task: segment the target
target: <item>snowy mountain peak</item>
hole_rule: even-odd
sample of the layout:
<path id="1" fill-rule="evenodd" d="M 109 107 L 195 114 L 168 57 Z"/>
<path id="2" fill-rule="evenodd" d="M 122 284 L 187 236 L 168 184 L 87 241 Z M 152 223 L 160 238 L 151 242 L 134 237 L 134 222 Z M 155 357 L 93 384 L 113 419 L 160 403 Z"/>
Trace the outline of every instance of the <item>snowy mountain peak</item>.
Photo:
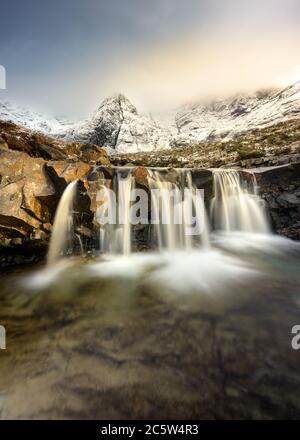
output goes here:
<path id="1" fill-rule="evenodd" d="M 38 131 L 49 134 L 60 130 L 64 130 L 68 125 L 68 122 L 63 122 L 55 118 L 47 118 L 40 114 L 5 101 L 3 102 L 0 101 L 0 120 L 8 120 L 18 125 L 20 125 L 35 131 Z"/>
<path id="2" fill-rule="evenodd" d="M 93 116 L 93 118 L 97 118 L 102 117 L 102 115 L 103 111 L 107 111 L 118 112 L 126 111 L 131 113 L 136 114 L 138 113 L 136 108 L 123 94 L 119 93 L 111 96 L 103 100 L 102 102 L 96 111 Z"/>
<path id="3" fill-rule="evenodd" d="M 0 119 L 9 120 L 19 125 L 64 139 L 98 144 L 107 148 L 111 151 L 126 152 L 149 151 L 173 147 L 197 144 L 206 140 L 221 139 L 227 139 L 238 133 L 242 133 L 255 128 L 263 128 L 286 120 L 300 117 L 300 80 L 293 84 L 280 90 L 270 89 L 248 94 L 239 94 L 230 98 L 213 100 L 209 102 L 195 103 L 186 105 L 177 110 L 169 123 L 163 123 L 148 116 L 140 115 L 134 105 L 122 94 L 116 94 L 105 99 L 94 113 L 91 118 L 75 123 L 67 123 L 54 118 L 46 118 L 36 113 L 12 105 L 6 102 L 0 102 Z"/>

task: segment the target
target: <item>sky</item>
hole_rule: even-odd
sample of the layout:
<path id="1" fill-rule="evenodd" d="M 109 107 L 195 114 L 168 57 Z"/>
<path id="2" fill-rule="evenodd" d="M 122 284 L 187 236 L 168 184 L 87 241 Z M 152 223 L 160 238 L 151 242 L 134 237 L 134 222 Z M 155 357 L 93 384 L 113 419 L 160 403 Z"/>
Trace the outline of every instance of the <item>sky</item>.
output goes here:
<path id="1" fill-rule="evenodd" d="M 62 116 L 72 119 L 86 117 L 99 106 L 102 100 L 114 93 L 123 92 L 137 107 L 141 112 L 160 112 L 169 111 L 187 102 L 196 101 L 212 96 L 220 97 L 271 86 L 284 86 L 290 81 L 300 78 L 300 0 L 50 0 L 0 0 L 0 64 L 6 68 L 7 90 L 0 90 L 0 97 L 54 116 Z"/>

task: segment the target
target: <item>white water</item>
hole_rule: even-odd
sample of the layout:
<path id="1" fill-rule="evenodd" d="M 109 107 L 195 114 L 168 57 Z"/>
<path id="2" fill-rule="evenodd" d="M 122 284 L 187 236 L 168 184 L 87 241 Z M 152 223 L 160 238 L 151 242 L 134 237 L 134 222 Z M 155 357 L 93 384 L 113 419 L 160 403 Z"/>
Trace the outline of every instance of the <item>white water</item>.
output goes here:
<path id="1" fill-rule="evenodd" d="M 209 246 L 209 228 L 203 200 L 196 197 L 196 189 L 192 182 L 192 177 L 190 171 L 181 175 L 178 172 L 178 182 L 181 177 L 184 181 L 181 183 L 173 183 L 166 180 L 160 171 L 149 170 L 148 184 L 151 190 L 151 209 L 152 217 L 156 218 L 157 222 L 154 226 L 157 245 L 160 251 L 165 250 L 171 251 L 178 250 L 190 250 L 199 242 L 204 246 Z M 199 223 L 201 232 L 195 235 L 188 234 L 188 230 L 191 226 L 189 208 L 191 207 Z M 169 196 L 173 191 L 173 197 Z"/>
<path id="2" fill-rule="evenodd" d="M 55 216 L 50 242 L 47 260 L 48 265 L 51 265 L 57 262 L 63 253 L 67 244 L 71 242 L 71 235 L 73 223 L 73 201 L 76 191 L 77 179 L 68 185 L 63 194 L 59 202 Z"/>
<path id="3" fill-rule="evenodd" d="M 195 247 L 209 248 L 210 242 L 210 229 L 206 214 L 203 197 L 199 198 L 192 180 L 192 174 L 188 171 L 176 170 L 172 176 L 173 181 L 167 180 L 163 171 L 148 169 L 148 182 L 151 193 L 151 219 L 156 219 L 156 223 L 152 224 L 152 244 L 156 244 L 159 251 L 190 251 Z M 263 203 L 256 190 L 255 176 L 251 174 L 245 178 L 241 178 L 240 172 L 233 170 L 219 170 L 213 170 L 214 192 L 210 211 L 212 230 L 232 234 L 236 232 L 266 234 L 270 233 Z M 112 181 L 114 193 L 110 191 L 103 185 L 103 190 L 100 200 L 100 209 L 115 212 L 114 224 L 99 224 L 100 252 L 108 254 L 130 255 L 132 251 L 132 228 L 130 214 L 132 203 L 131 195 L 136 183 L 130 169 L 124 178 L 124 170 L 117 170 Z M 48 265 L 54 264 L 59 259 L 71 242 L 73 202 L 77 180 L 68 185 L 59 203 L 55 218 L 48 256 Z M 200 227 L 196 235 L 189 234 L 191 218 L 197 218 Z M 84 251 L 80 235 L 76 235 L 82 251 Z"/>
<path id="4" fill-rule="evenodd" d="M 228 232 L 239 231 L 253 233 L 269 233 L 270 231 L 262 199 L 258 195 L 256 189 L 256 184 L 254 175 L 249 173 L 249 179 L 241 179 L 239 172 L 235 170 L 219 170 L 213 170 L 214 188 L 214 196 L 211 203 L 211 220 L 215 230 Z"/>
<path id="5" fill-rule="evenodd" d="M 132 228 L 130 220 L 131 192 L 134 188 L 134 177 L 129 173 L 125 178 L 117 171 L 114 181 L 114 188 L 116 196 L 117 215 L 115 224 L 99 225 L 99 231 L 100 251 L 106 253 L 127 255 L 131 253 L 131 235 Z M 113 212 L 115 208 L 115 202 L 111 196 L 111 193 L 103 186 L 103 196 L 105 200 L 102 200 L 104 209 Z"/>

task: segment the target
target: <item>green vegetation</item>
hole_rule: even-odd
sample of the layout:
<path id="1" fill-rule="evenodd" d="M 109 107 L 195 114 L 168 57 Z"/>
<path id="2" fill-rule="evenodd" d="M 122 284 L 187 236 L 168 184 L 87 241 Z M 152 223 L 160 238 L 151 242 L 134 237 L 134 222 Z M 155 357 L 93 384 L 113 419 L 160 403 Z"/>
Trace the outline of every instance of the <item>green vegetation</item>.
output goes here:
<path id="1" fill-rule="evenodd" d="M 237 134 L 232 139 L 224 140 L 217 140 L 194 145 L 188 147 L 184 146 L 170 150 L 164 150 L 147 153 L 137 153 L 117 155 L 111 157 L 111 162 L 116 165 L 123 165 L 130 163 L 134 165 L 149 166 L 197 167 L 201 168 L 218 167 L 227 164 L 236 163 L 242 160 L 263 158 L 266 157 L 266 161 L 283 155 L 292 154 L 300 154 L 300 119 L 294 119 L 271 126 L 260 129 L 255 129 L 243 134 Z"/>
<path id="2" fill-rule="evenodd" d="M 238 152 L 238 159 L 241 160 L 256 158 L 264 157 L 265 155 L 265 151 L 261 150 L 250 150 L 245 148 L 243 149 L 238 149 L 237 154 Z"/>

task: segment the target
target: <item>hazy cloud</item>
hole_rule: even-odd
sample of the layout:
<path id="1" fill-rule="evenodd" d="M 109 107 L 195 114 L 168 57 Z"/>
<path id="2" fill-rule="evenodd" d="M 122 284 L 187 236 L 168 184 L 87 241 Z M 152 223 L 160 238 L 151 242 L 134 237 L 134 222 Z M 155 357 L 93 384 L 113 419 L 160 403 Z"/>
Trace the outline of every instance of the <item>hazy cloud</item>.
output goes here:
<path id="1" fill-rule="evenodd" d="M 80 117 L 93 110 L 103 98 L 111 93 L 119 91 L 124 93 L 145 111 L 156 111 L 171 108 L 185 101 L 197 99 L 207 95 L 229 94 L 236 91 L 268 86 L 284 80 L 299 63 L 299 33 L 300 2 L 296 0 L 185 0 L 84 0 L 26 0 L 12 0 L 1 6 L 0 49 L 0 63 L 7 67 L 9 86 L 8 91 L 1 91 L 0 97 L 16 100 L 53 113 Z"/>

